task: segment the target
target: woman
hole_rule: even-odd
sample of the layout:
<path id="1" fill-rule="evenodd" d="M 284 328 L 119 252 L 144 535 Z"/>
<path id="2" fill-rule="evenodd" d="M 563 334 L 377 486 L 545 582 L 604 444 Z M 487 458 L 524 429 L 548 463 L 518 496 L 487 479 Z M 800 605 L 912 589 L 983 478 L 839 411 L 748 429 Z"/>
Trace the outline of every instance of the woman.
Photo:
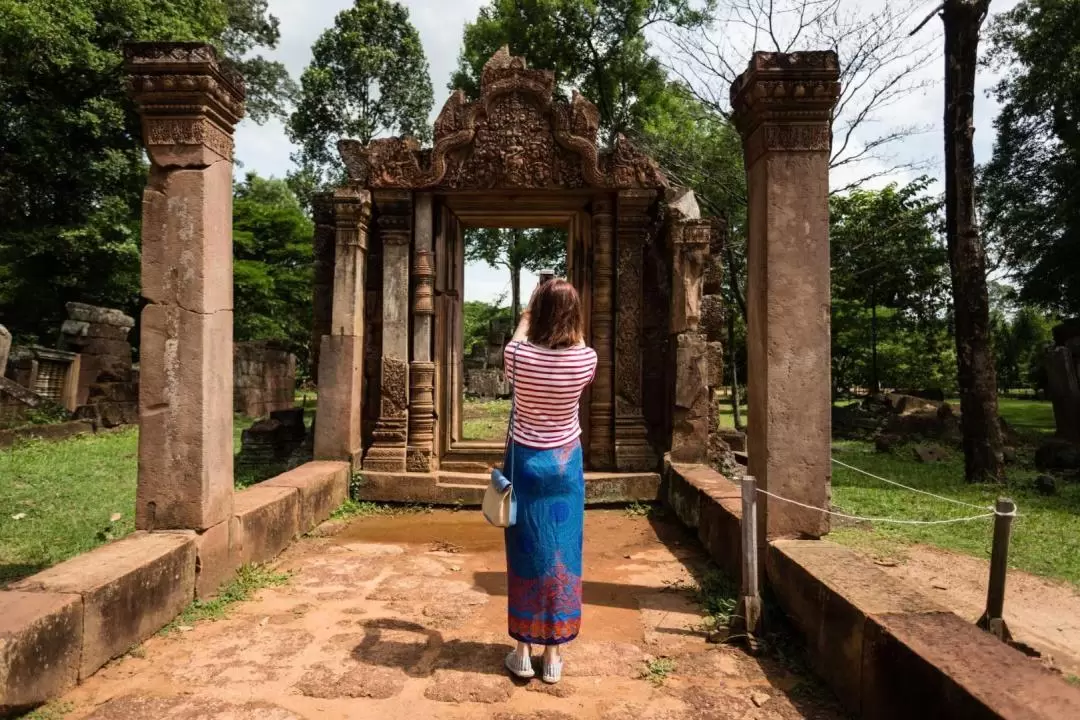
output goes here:
<path id="1" fill-rule="evenodd" d="M 581 394 L 595 376 L 597 353 L 584 344 L 582 308 L 575 288 L 564 280 L 550 280 L 537 288 L 513 338 L 504 352 L 506 375 L 513 384 L 515 400 L 511 441 L 512 466 L 507 474 L 514 487 L 517 503 L 517 523 L 505 532 L 507 560 L 509 633 L 517 642 L 517 648 L 506 657 L 505 666 L 521 679 L 534 677 L 530 645 L 544 645 L 543 681 L 553 683 L 560 681 L 563 664 L 559 648 L 576 637 L 580 629 L 584 479 L 578 406 Z"/>

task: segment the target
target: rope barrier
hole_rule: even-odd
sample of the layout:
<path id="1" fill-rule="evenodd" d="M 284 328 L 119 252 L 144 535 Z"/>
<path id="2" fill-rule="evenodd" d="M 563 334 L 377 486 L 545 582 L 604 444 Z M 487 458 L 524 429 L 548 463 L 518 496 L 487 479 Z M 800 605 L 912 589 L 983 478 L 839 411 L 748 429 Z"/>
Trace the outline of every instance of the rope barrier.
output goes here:
<path id="1" fill-rule="evenodd" d="M 995 517 L 998 513 L 996 511 L 974 516 L 941 520 L 933 520 L 929 521 L 858 516 L 832 511 L 806 504 L 780 496 L 765 490 L 758 488 L 757 492 L 776 500 L 794 505 L 810 510 L 821 512 L 832 516 L 855 521 L 883 523 L 906 525 L 944 525 L 981 520 Z"/>
<path id="2" fill-rule="evenodd" d="M 986 506 L 982 506 L 951 498 L 915 488 L 873 474 L 861 469 L 842 462 L 832 457 L 832 462 L 837 465 L 862 474 L 872 478 L 904 489 L 913 492 L 921 494 L 954 504 L 980 510 L 986 509 Z"/>

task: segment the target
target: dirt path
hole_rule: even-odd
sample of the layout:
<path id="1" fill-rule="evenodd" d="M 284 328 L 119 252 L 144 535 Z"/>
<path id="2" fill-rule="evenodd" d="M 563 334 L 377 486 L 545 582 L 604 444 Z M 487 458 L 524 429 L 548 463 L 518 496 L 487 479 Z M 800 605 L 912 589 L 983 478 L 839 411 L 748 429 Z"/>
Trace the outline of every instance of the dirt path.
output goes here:
<path id="1" fill-rule="evenodd" d="M 154 637 L 138 652 L 107 667 L 64 699 L 75 708 L 68 720 L 239 720 L 489 718 L 493 720 L 728 720 L 840 719 L 833 703 L 772 660 L 756 660 L 731 647 L 708 645 L 694 628 L 700 622 L 700 610 L 684 587 L 691 577 L 688 568 L 705 563 L 699 546 L 678 527 L 616 511 L 587 512 L 584 635 L 568 649 L 565 679 L 557 686 L 512 681 L 500 667 L 510 644 L 505 634 L 505 581 L 500 532 L 486 526 L 477 512 L 441 512 L 356 521 L 332 537 L 310 538 L 297 543 L 278 563 L 294 574 L 286 586 L 261 591 L 255 600 L 237 606 L 227 619 L 169 637 Z M 652 680 L 642 676 L 652 660 Z"/>
<path id="2" fill-rule="evenodd" d="M 1014 570 L 1010 570 L 1006 588 L 1005 619 L 1016 640 L 1038 650 L 1048 663 L 1066 673 L 1080 676 L 1080 594 L 1070 585 Z M 975 622 L 985 610 L 989 565 L 985 560 L 925 546 L 915 546 L 905 550 L 903 558 L 894 566 L 886 565 L 883 569 L 891 575 L 901 577 L 963 618 Z"/>

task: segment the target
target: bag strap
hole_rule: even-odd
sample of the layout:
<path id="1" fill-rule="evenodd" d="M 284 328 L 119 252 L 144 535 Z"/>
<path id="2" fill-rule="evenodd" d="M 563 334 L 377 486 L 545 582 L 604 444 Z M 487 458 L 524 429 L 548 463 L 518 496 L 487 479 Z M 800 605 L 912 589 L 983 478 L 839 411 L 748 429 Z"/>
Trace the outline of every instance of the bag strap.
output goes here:
<path id="1" fill-rule="evenodd" d="M 503 473 L 512 484 L 513 480 L 512 476 L 514 456 L 514 447 L 513 436 L 516 400 L 516 375 L 518 371 L 516 363 L 516 356 L 518 347 L 520 347 L 520 340 L 516 346 L 512 340 L 511 345 L 514 345 L 511 355 L 512 377 L 510 382 L 511 388 L 511 402 L 508 426 L 507 430 L 506 443 L 504 450 L 504 459 L 509 455 L 509 468 L 503 468 Z"/>

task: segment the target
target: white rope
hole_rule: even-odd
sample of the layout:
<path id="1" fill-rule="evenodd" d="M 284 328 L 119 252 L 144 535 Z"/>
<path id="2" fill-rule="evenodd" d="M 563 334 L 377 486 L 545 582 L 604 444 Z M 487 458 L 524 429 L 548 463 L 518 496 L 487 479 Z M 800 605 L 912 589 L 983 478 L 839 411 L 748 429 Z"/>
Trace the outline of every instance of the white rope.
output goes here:
<path id="1" fill-rule="evenodd" d="M 911 487 L 889 479 L 875 475 L 859 468 L 849 465 L 832 457 L 832 462 L 837 465 L 862 474 L 872 478 L 907 490 L 961 506 L 982 510 L 987 507 L 974 504 Z"/>
<path id="2" fill-rule="evenodd" d="M 821 512 L 829 515 L 855 521 L 912 525 L 944 525 L 981 520 L 994 517 L 997 512 L 991 512 L 975 516 L 929 521 L 866 517 L 850 515 L 824 509 L 779 496 L 762 489 L 758 488 L 757 492 L 774 499 L 810 510 Z"/>

